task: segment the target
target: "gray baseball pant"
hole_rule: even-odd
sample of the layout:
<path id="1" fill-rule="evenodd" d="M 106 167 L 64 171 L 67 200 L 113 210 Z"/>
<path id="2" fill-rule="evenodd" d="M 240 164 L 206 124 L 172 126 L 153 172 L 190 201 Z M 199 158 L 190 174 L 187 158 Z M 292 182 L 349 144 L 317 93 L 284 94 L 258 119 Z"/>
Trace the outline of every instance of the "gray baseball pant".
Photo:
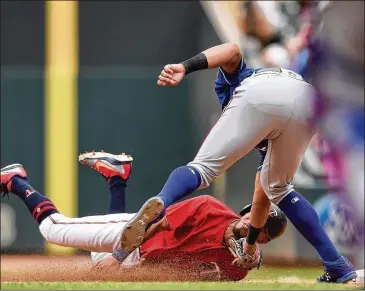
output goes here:
<path id="1" fill-rule="evenodd" d="M 221 116 L 204 141 L 194 160 L 188 164 L 198 170 L 202 179 L 201 188 L 208 187 L 210 183 L 237 161 L 246 155 L 262 140 L 268 139 L 268 150 L 261 171 L 261 184 L 266 194 L 273 203 L 277 204 L 294 189 L 291 183 L 296 172 L 301 163 L 306 150 L 315 132 L 314 128 L 306 122 L 311 114 L 311 97 L 313 93 L 313 87 L 302 80 L 300 76 L 284 70 L 286 73 L 269 73 L 254 75 L 244 80 L 235 91 L 231 100 L 223 112 Z"/>

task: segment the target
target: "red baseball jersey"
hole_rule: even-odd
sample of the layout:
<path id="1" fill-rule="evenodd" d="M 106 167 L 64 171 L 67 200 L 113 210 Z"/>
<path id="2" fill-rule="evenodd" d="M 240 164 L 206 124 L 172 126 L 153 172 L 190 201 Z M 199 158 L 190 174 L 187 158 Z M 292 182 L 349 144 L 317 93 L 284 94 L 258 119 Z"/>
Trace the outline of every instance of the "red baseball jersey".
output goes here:
<path id="1" fill-rule="evenodd" d="M 158 233 L 141 246 L 141 254 L 142 258 L 158 261 L 162 260 L 176 263 L 180 266 L 187 267 L 193 267 L 203 263 L 212 263 L 220 268 L 220 278 L 224 280 L 241 280 L 247 275 L 247 271 L 240 270 L 235 266 L 231 265 L 234 258 L 228 248 L 223 245 L 224 234 L 229 224 L 239 218 L 229 207 L 216 199 L 208 195 L 204 195 L 177 203 L 167 208 L 166 216 L 170 230 L 163 231 Z"/>

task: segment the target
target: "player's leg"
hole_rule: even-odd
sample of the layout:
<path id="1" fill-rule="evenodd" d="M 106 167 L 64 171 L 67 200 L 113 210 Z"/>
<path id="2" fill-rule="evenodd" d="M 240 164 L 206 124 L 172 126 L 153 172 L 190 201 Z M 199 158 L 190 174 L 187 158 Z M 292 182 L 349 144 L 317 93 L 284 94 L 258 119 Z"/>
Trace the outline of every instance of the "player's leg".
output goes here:
<path id="1" fill-rule="evenodd" d="M 285 78 L 281 76 L 268 74 L 263 76 L 258 76 L 244 82 L 241 86 L 237 88 L 235 94 L 218 121 L 206 138 L 194 160 L 185 167 L 178 168 L 170 176 L 166 184 L 158 196 L 162 198 L 169 205 L 171 200 L 175 201 L 185 196 L 185 187 L 179 187 L 170 191 L 170 184 L 175 185 L 180 181 L 195 182 L 188 185 L 189 193 L 196 189 L 206 187 L 234 163 L 243 157 L 265 138 L 273 138 L 279 135 L 289 117 L 294 106 L 294 98 L 288 93 L 296 88 L 299 81 L 289 78 Z M 184 170 L 187 178 L 194 171 L 197 179 L 180 179 Z M 299 88 L 299 92 L 305 90 L 307 86 Z M 181 192 L 175 196 L 179 189 Z"/>
<path id="2" fill-rule="evenodd" d="M 344 282 L 357 276 L 350 262 L 340 255 L 319 222 L 318 216 L 312 205 L 302 196 L 296 191 L 291 183 L 294 177 L 296 171 L 300 165 L 311 139 L 315 133 L 313 128 L 303 123 L 298 123 L 295 119 L 296 111 L 302 108 L 299 98 L 296 108 L 291 118 L 288 122 L 285 129 L 279 137 L 269 141 L 269 148 L 261 172 L 261 184 L 269 199 L 280 207 L 299 232 L 310 242 L 317 251 L 325 266 L 325 270 L 331 275 L 331 282 Z M 321 279 L 326 280 L 327 276 Z"/>
<path id="3" fill-rule="evenodd" d="M 186 166 L 177 168 L 172 172 L 160 193 L 146 202 L 137 216 L 128 223 L 128 227 L 124 233 L 126 239 L 122 239 L 122 249 L 125 245 L 127 251 L 133 250 L 134 247 L 139 245 L 142 240 L 148 224 L 155 221 L 155 213 L 161 214 L 165 208 L 199 188 L 207 187 L 217 177 L 234 163 L 253 149 L 261 140 L 279 135 L 290 116 L 294 103 L 293 97 L 288 94 L 287 89 L 293 89 L 295 85 L 294 80 L 280 76 L 266 76 L 256 77 L 239 87 L 237 91 L 217 122 L 208 135 L 194 160 Z M 145 212 L 151 209 L 151 213 Z M 276 95 L 272 96 L 274 91 Z"/>
<path id="4" fill-rule="evenodd" d="M 122 154 L 118 155 L 110 154 L 103 151 L 101 152 L 93 152 L 82 154 L 79 157 L 80 163 L 87 166 L 101 174 L 107 180 L 109 191 L 109 206 L 106 214 L 121 214 L 126 212 L 126 192 L 127 182 L 129 179 L 131 174 L 133 158 L 129 155 Z M 102 252 L 91 252 L 91 258 L 93 262 L 98 262 L 112 256 L 112 253 Z M 136 254 L 131 254 L 122 264 L 134 264 L 139 261 L 139 254 L 137 250 Z"/>
<path id="5" fill-rule="evenodd" d="M 125 194 L 127 184 L 125 179 L 123 179 L 120 175 L 116 175 L 111 177 L 107 180 L 109 191 L 109 206 L 106 214 L 121 214 L 126 212 L 126 192 Z M 91 258 L 94 263 L 98 261 L 103 260 L 113 255 L 111 253 L 90 252 Z"/>
<path id="6" fill-rule="evenodd" d="M 123 154 L 116 155 L 108 153 L 101 151 L 103 152 L 92 152 L 79 155 L 79 158 L 80 163 L 85 165 L 98 172 L 107 180 L 110 194 L 109 206 L 107 214 L 122 213 L 126 212 L 126 198 L 125 191 L 130 174 L 131 176 L 133 158 L 129 155 Z"/>
<path id="7" fill-rule="evenodd" d="M 62 246 L 76 248 L 88 251 L 112 253 L 120 246 L 120 237 L 126 224 L 135 214 L 116 214 L 75 218 L 70 218 L 58 213 L 56 213 L 47 217 L 40 225 L 39 229 L 43 236 L 48 242 Z"/>
<path id="8" fill-rule="evenodd" d="M 288 94 L 282 89 L 288 86 L 286 79 L 281 76 L 271 79 L 267 76 L 258 76 L 247 84 L 237 88 L 237 94 L 232 99 L 225 109 L 217 122 L 207 136 L 193 161 L 186 166 L 178 168 L 172 172 L 161 192 L 158 195 L 164 202 L 167 206 L 184 197 L 199 188 L 205 188 L 221 174 L 228 169 L 231 165 L 251 151 L 256 145 L 264 139 L 270 137 L 274 137 L 280 133 L 290 115 L 293 105 L 293 98 L 286 98 Z M 272 95 L 273 90 L 277 92 L 275 96 Z"/>
<path id="9" fill-rule="evenodd" d="M 1 169 L 1 191 L 5 193 L 12 193 L 19 197 L 24 203 L 33 217 L 40 226 L 39 229 L 47 241 L 58 245 L 92 251 L 108 252 L 112 252 L 120 245 L 120 237 L 126 222 L 132 218 L 135 214 L 115 214 L 104 216 L 98 216 L 79 218 L 69 218 L 62 215 L 50 200 L 36 190 L 30 183 L 27 178 L 27 174 L 22 166 L 18 164 L 14 164 Z"/>

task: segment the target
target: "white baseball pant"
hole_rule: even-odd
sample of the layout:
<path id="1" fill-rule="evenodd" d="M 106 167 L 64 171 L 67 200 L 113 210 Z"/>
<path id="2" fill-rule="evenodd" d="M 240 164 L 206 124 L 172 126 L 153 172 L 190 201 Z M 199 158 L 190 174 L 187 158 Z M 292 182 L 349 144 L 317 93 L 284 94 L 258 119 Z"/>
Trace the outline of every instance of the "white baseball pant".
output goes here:
<path id="1" fill-rule="evenodd" d="M 121 234 L 128 221 L 136 215 L 126 213 L 95 216 L 90 216 L 78 218 L 69 218 L 59 213 L 51 215 L 41 222 L 39 228 L 41 233 L 46 240 L 50 243 L 66 247 L 70 247 L 84 250 L 92 252 L 91 257 L 93 261 L 97 261 L 111 255 L 120 245 Z M 137 264 L 140 259 L 139 249 L 136 249 L 133 253 L 128 256 L 122 265 L 127 266 L 131 266 Z"/>
<path id="2" fill-rule="evenodd" d="M 282 69 L 283 73 L 267 72 L 249 77 L 242 82 L 236 89 L 230 102 L 215 125 L 209 133 L 193 161 L 187 165 L 194 167 L 200 172 L 202 180 L 201 188 L 208 187 L 211 182 L 238 160 L 242 158 L 264 139 L 268 139 L 268 149 L 261 172 L 261 183 L 265 192 L 272 202 L 277 204 L 288 194 L 293 190 L 292 181 L 295 173 L 302 161 L 305 152 L 315 132 L 314 128 L 307 124 L 308 117 L 312 114 L 311 97 L 313 93 L 313 87 L 302 80 L 301 76 L 287 70 Z"/>

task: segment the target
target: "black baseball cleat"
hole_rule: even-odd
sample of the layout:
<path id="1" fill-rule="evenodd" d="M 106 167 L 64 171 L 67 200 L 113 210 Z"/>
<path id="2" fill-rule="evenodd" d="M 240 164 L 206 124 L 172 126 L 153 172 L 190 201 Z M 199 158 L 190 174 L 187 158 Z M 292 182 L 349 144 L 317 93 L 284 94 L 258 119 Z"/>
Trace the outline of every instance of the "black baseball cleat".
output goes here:
<path id="1" fill-rule="evenodd" d="M 351 281 L 356 282 L 357 274 L 357 273 L 354 268 L 350 261 L 346 258 L 342 257 L 335 262 L 331 263 L 327 263 L 327 266 L 325 266 L 325 273 L 317 278 L 317 282 L 324 283 L 345 283 Z"/>
<path id="2" fill-rule="evenodd" d="M 347 274 L 344 276 L 326 272 L 322 275 L 317 278 L 317 282 L 322 283 L 345 283 L 349 281 L 356 282 L 357 274 L 355 271 L 351 271 L 351 272 Z"/>

